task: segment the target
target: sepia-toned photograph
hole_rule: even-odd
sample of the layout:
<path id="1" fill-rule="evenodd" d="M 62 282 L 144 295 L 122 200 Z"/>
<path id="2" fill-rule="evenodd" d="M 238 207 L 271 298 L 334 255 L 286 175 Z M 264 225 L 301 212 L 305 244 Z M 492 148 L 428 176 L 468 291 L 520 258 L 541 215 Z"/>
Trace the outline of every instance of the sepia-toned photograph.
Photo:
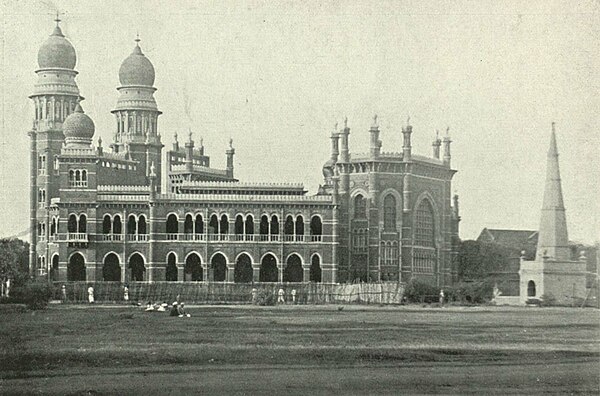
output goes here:
<path id="1" fill-rule="evenodd" d="M 463 0 L 225 1 L 161 0 L 0 0 L 0 91 L 0 395 L 331 395 L 600 394 L 600 3 L 596 0 Z"/>

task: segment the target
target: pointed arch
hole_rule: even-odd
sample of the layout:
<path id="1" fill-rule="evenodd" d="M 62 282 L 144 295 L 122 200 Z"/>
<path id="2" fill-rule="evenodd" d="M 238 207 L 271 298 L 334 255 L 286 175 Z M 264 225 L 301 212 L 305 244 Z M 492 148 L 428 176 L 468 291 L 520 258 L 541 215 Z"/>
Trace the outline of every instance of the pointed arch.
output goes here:
<path id="1" fill-rule="evenodd" d="M 283 282 L 303 282 L 303 275 L 302 260 L 301 256 L 296 253 L 292 253 L 287 257 L 286 261 L 286 265 L 283 272 Z"/>
<path id="2" fill-rule="evenodd" d="M 221 282 L 226 281 L 227 275 L 227 259 L 225 255 L 221 252 L 215 252 L 212 256 L 210 260 L 210 264 L 212 269 L 213 275 L 213 281 L 217 282 Z"/>
<path id="3" fill-rule="evenodd" d="M 119 256 L 114 252 L 109 252 L 104 256 L 103 261 L 103 281 L 121 281 L 121 269 Z"/>
<path id="4" fill-rule="evenodd" d="M 169 213 L 167 217 L 166 224 L 166 233 L 169 234 L 177 234 L 179 230 L 178 229 L 178 217 L 176 213 Z"/>
<path id="5" fill-rule="evenodd" d="M 165 280 L 168 281 L 178 281 L 177 256 L 175 252 L 169 252 L 167 255 L 167 262 L 165 274 Z"/>
<path id="6" fill-rule="evenodd" d="M 135 252 L 130 255 L 128 262 L 129 262 L 128 268 L 131 270 L 131 281 L 143 281 L 145 274 L 146 270 L 145 263 L 146 261 L 142 254 Z"/>
<path id="7" fill-rule="evenodd" d="M 309 274 L 309 281 L 312 282 L 320 283 L 322 280 L 321 257 L 319 253 L 314 253 L 311 257 L 311 264 Z"/>
<path id="8" fill-rule="evenodd" d="M 73 252 L 69 258 L 67 268 L 67 281 L 85 281 L 86 277 L 85 258 L 80 252 Z"/>
<path id="9" fill-rule="evenodd" d="M 237 255 L 234 271 L 234 283 L 252 283 L 253 279 L 252 259 L 248 253 L 244 252 Z"/>
<path id="10" fill-rule="evenodd" d="M 191 252 L 185 257 L 184 276 L 184 281 L 202 281 L 203 277 L 202 262 L 199 254 L 195 252 Z"/>
<path id="11" fill-rule="evenodd" d="M 279 273 L 277 264 L 277 260 L 275 255 L 271 253 L 266 253 L 261 259 L 261 264 L 259 274 L 259 282 L 277 282 L 278 280 Z"/>

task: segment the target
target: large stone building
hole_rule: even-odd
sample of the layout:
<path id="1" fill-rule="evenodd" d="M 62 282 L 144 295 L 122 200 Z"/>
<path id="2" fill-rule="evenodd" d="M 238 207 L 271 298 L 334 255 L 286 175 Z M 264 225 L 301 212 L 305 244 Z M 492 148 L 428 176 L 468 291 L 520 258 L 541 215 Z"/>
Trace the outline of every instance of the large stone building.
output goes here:
<path id="1" fill-rule="evenodd" d="M 372 123 L 369 153 L 350 155 L 348 122 L 331 135 L 331 157 L 323 168 L 325 182 L 316 195 L 308 195 L 302 184 L 276 183 L 242 183 L 234 178 L 234 147 L 229 143 L 226 169 L 213 169 L 202 144 L 195 145 L 191 132 L 181 148 L 176 135 L 173 149 L 164 154 L 159 125 L 160 112 L 154 98 L 155 69 L 136 41 L 135 49 L 123 62 L 119 71 L 119 96 L 113 111 L 116 124 L 109 150 L 105 150 L 100 139 L 93 145 L 94 123 L 82 110 L 80 92 L 75 80 L 76 52 L 57 26 L 38 52 L 38 79 L 31 97 L 36 109 L 31 132 L 31 220 L 32 238 L 30 257 L 32 271 L 59 281 L 179 281 L 282 282 L 291 281 L 342 282 L 358 280 L 406 281 L 416 276 L 440 285 L 451 283 L 455 272 L 452 264 L 458 237 L 458 202 L 451 203 L 451 181 L 455 172 L 451 167 L 450 138 L 433 141 L 433 158 L 415 155 L 411 151 L 412 125 L 403 126 L 404 144 L 400 153 L 382 153 L 377 119 Z"/>

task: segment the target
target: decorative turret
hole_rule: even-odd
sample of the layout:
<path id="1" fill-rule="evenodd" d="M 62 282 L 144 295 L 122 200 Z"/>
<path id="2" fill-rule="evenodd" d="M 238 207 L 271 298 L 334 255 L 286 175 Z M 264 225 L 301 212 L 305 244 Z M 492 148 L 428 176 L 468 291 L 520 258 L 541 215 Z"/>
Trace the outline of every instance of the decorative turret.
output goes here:
<path id="1" fill-rule="evenodd" d="M 543 202 L 540 224 L 537 251 L 538 257 L 544 257 L 551 258 L 558 261 L 566 261 L 570 260 L 570 250 L 568 244 L 568 238 L 565 209 L 563 199 L 558 159 L 558 154 L 555 129 L 555 124 L 553 121 L 550 144 L 547 156 L 547 168 L 546 181 Z"/>
<path id="2" fill-rule="evenodd" d="M 117 124 L 116 138 L 112 145 L 115 151 L 122 151 L 120 147 L 129 147 L 131 158 L 139 162 L 139 170 L 149 177 L 151 163 L 155 163 L 157 179 L 157 186 L 160 190 L 161 178 L 161 151 L 163 147 L 158 129 L 158 117 L 161 113 L 158 109 L 154 96 L 156 90 L 153 86 L 155 79 L 155 71 L 153 65 L 143 53 L 139 44 L 140 40 L 138 36 L 135 40 L 136 44 L 132 52 L 122 63 L 119 70 L 119 80 L 121 85 L 117 88 L 119 95 L 116 107 L 112 112 L 115 116 Z"/>
<path id="3" fill-rule="evenodd" d="M 449 136 L 449 128 L 450 130 L 449 126 L 446 131 L 446 135 L 443 140 L 444 151 L 443 156 L 443 163 L 449 167 L 451 166 L 451 160 L 450 145 L 452 141 L 451 140 Z"/>
<path id="4" fill-rule="evenodd" d="M 234 164 L 233 160 L 234 158 L 235 150 L 233 147 L 233 140 L 231 137 L 229 143 L 229 147 L 226 151 L 227 161 L 226 171 L 228 177 L 233 178 L 234 176 Z"/>
<path id="5" fill-rule="evenodd" d="M 95 129 L 95 126 L 90 117 L 85 114 L 80 104 L 78 103 L 73 113 L 66 118 L 63 124 L 63 133 L 65 137 L 66 148 L 90 148 Z"/>
<path id="6" fill-rule="evenodd" d="M 174 136 L 173 151 L 179 151 L 179 148 L 178 135 L 176 131 L 174 134 Z"/>
<path id="7" fill-rule="evenodd" d="M 402 128 L 403 138 L 403 160 L 406 161 L 410 161 L 411 159 L 411 149 L 412 151 L 411 141 L 412 127 L 410 124 L 410 117 L 408 117 L 407 122 L 407 126 Z"/>
<path id="8" fill-rule="evenodd" d="M 340 136 L 337 130 L 338 126 L 337 121 L 334 127 L 334 130 L 331 135 L 331 164 L 334 165 L 336 164 L 338 159 L 339 153 L 339 140 Z"/>
<path id="9" fill-rule="evenodd" d="M 436 138 L 433 142 L 432 144 L 433 150 L 433 157 L 437 159 L 440 159 L 440 149 L 442 142 L 442 141 L 439 137 L 439 130 L 436 130 Z"/>
<path id="10" fill-rule="evenodd" d="M 70 42 L 65 38 L 59 25 L 60 19 L 56 18 L 56 26 L 47 40 L 43 43 L 38 52 L 38 62 L 39 68 L 36 72 L 38 79 L 34 87 L 34 93 L 29 97 L 33 100 L 35 108 L 34 128 L 39 131 L 54 129 L 61 129 L 62 123 L 68 115 L 72 113 L 77 103 L 83 99 L 79 94 L 79 90 L 74 78 L 78 73 L 74 69 L 77 60 L 75 50 Z"/>
<path id="11" fill-rule="evenodd" d="M 349 162 L 349 139 L 350 129 L 348 126 L 348 121 L 347 116 L 344 120 L 344 127 L 341 133 L 340 134 L 341 139 L 340 162 L 346 163 Z"/>
<path id="12" fill-rule="evenodd" d="M 373 118 L 373 122 L 370 129 L 370 154 L 371 158 L 378 158 L 380 154 L 381 145 L 381 141 L 379 139 L 379 132 L 380 134 L 377 116 L 376 114 Z"/>
<path id="13" fill-rule="evenodd" d="M 192 133 L 193 132 L 189 131 L 189 138 L 187 142 L 185 144 L 186 162 L 186 170 L 189 174 L 193 172 L 193 158 L 194 142 L 192 139 Z"/>

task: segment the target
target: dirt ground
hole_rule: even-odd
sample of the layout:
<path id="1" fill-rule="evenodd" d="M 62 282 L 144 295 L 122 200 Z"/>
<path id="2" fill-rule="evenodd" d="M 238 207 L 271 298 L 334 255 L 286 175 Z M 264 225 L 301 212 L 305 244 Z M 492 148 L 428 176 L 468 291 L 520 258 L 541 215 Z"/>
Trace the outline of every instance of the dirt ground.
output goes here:
<path id="1" fill-rule="evenodd" d="M 46 311 L 6 314 L 0 327 L 0 394 L 297 394 L 469 394 L 523 394 L 556 393 L 598 394 L 600 388 L 600 311 L 593 309 L 478 307 L 446 308 L 346 306 L 340 310 L 335 306 L 234 307 L 218 306 L 190 307 L 191 318 L 171 318 L 163 313 L 145 313 L 140 308 L 117 306 L 53 306 Z"/>

